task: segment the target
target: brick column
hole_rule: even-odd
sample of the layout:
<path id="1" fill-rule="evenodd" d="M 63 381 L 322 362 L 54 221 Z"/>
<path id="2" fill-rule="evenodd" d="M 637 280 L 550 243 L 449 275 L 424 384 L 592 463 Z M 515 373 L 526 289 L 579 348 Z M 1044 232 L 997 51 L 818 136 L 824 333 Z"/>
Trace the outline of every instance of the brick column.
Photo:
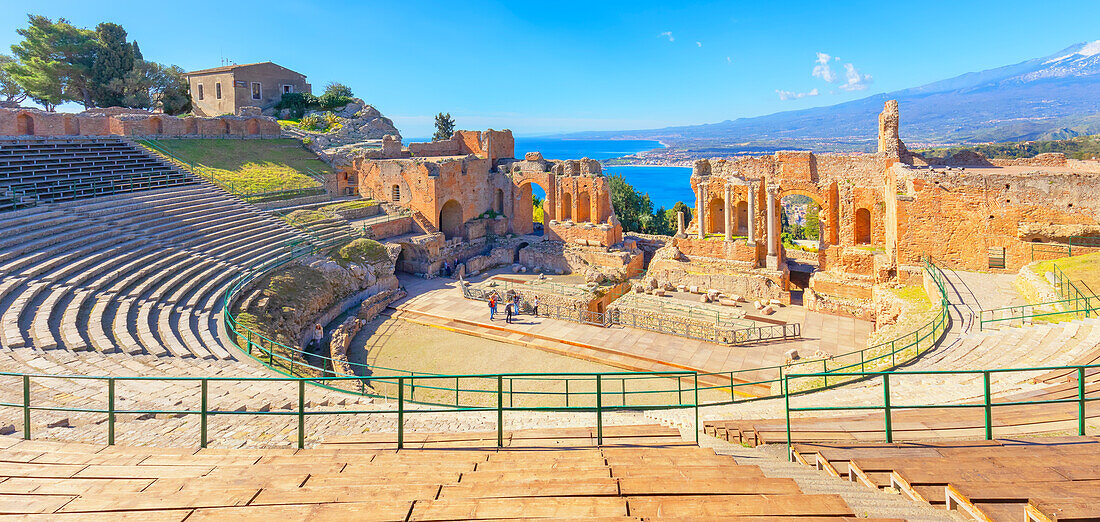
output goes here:
<path id="1" fill-rule="evenodd" d="M 776 186 L 766 186 L 767 206 L 767 252 L 769 269 L 774 263 L 779 234 L 777 231 L 777 224 L 775 203 L 776 199 Z"/>
<path id="2" fill-rule="evenodd" d="M 748 244 L 755 247 L 756 239 L 755 228 L 756 198 L 755 183 L 750 181 L 748 184 L 748 196 L 747 217 L 748 221 L 747 226 Z"/>
<path id="3" fill-rule="evenodd" d="M 731 208 L 733 208 L 731 204 L 731 186 L 728 182 L 725 186 L 724 201 L 724 238 L 727 242 L 732 240 L 732 215 Z"/>
<path id="4" fill-rule="evenodd" d="M 702 240 L 705 236 L 705 212 L 704 208 L 706 199 L 706 187 L 702 180 L 699 181 L 697 193 L 696 218 L 698 228 L 697 233 L 697 237 Z"/>

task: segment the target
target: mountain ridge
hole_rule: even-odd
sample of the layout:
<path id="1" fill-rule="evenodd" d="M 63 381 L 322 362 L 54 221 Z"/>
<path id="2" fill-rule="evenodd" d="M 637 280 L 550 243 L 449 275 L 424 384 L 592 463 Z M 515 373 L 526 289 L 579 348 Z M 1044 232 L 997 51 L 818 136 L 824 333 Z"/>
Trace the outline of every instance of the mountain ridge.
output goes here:
<path id="1" fill-rule="evenodd" d="M 1075 44 L 1053 54 L 991 69 L 967 73 L 919 86 L 870 96 L 837 104 L 703 124 L 623 131 L 592 131 L 566 134 L 568 138 L 655 139 L 677 148 L 761 146 L 780 144 L 814 150 L 873 150 L 875 145 L 876 117 L 886 99 L 897 99 L 901 110 L 903 139 L 914 144 L 937 145 L 1064 138 L 1100 132 L 1100 44 L 1099 40 Z"/>

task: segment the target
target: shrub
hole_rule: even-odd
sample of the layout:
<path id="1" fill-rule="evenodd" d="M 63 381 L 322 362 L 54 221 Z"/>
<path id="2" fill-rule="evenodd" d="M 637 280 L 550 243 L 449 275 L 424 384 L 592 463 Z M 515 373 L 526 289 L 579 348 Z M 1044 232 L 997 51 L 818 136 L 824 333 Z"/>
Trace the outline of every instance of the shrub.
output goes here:
<path id="1" fill-rule="evenodd" d="M 338 129 L 342 126 L 340 119 L 335 113 L 331 112 L 324 113 L 324 120 L 328 128 L 333 130 Z"/>
<path id="2" fill-rule="evenodd" d="M 301 118 L 299 125 L 302 129 L 309 130 L 317 130 L 322 127 L 322 120 L 315 115 L 309 115 Z"/>
<path id="3" fill-rule="evenodd" d="M 318 99 L 320 108 L 324 110 L 331 110 L 336 108 L 345 106 L 352 101 L 351 97 L 341 95 L 333 93 L 325 93 Z"/>
<path id="4" fill-rule="evenodd" d="M 330 82 L 325 87 L 324 94 L 350 98 L 354 96 L 350 87 L 338 82 Z"/>

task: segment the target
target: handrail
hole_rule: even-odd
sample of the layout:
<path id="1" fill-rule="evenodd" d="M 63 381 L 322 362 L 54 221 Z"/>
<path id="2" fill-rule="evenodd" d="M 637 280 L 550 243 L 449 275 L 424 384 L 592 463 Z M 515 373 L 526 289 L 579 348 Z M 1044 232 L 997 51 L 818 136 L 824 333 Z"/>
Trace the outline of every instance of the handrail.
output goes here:
<path id="1" fill-rule="evenodd" d="M 1030 319 L 1053 316 L 1082 315 L 1086 318 L 1100 315 L 1100 297 L 1090 292 L 1086 295 L 1056 264 L 1051 272 L 1054 277 L 1053 286 L 1059 295 L 1060 299 L 1053 301 L 1010 306 L 978 311 L 979 330 L 983 330 L 986 325 L 998 322 Z"/>
<path id="2" fill-rule="evenodd" d="M 819 377 L 826 375 L 821 373 L 793 373 L 785 376 L 783 382 L 785 405 L 786 433 L 789 456 L 793 438 L 791 412 L 826 411 L 882 411 L 884 415 L 884 435 L 887 443 L 893 443 L 894 437 L 892 422 L 892 411 L 900 409 L 980 408 L 984 409 L 985 440 L 993 440 L 993 412 L 995 407 L 1068 403 L 1078 404 L 1077 420 L 1078 435 L 1084 437 L 1086 429 L 1085 407 L 1087 402 L 1100 400 L 1100 396 L 1087 397 L 1085 387 L 1086 370 L 1100 369 L 1100 364 L 1087 365 L 1049 366 L 976 370 L 930 370 L 875 372 L 853 372 L 842 374 L 858 379 L 882 378 L 883 398 L 882 405 L 822 406 L 802 406 L 792 407 L 790 403 L 789 384 L 794 379 Z M 941 404 L 915 404 L 899 405 L 893 402 L 890 387 L 891 378 L 917 375 L 941 375 L 945 376 L 982 375 L 982 402 Z M 1064 371 L 1075 373 L 1077 386 L 1076 397 L 1068 398 L 1001 401 L 994 402 L 991 390 L 991 375 L 1018 372 L 1038 372 Z"/>

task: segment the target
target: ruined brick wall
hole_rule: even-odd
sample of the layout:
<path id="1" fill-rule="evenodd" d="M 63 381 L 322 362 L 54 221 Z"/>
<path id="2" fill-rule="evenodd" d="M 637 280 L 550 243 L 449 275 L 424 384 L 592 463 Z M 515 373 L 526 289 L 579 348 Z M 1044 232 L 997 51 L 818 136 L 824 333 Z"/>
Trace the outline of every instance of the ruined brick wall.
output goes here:
<path id="1" fill-rule="evenodd" d="M 273 118 L 260 116 L 224 116 L 215 118 L 179 117 L 132 109 L 110 108 L 106 109 L 92 109 L 78 114 L 50 112 L 33 109 L 0 109 L 0 136 L 93 136 L 116 135 L 135 137 L 176 137 L 213 138 L 230 136 L 235 137 L 273 137 L 281 134 L 281 128 Z"/>
<path id="2" fill-rule="evenodd" d="M 581 223 L 551 221 L 546 233 L 549 239 L 556 241 L 562 241 L 570 244 L 600 246 L 610 246 L 622 242 L 622 229 L 620 225 Z"/>
<path id="3" fill-rule="evenodd" d="M 894 175 L 905 182 L 906 193 L 897 195 L 897 263 L 905 265 L 919 265 L 921 255 L 931 255 L 946 267 L 989 271 L 989 248 L 1005 248 L 1006 271 L 1016 271 L 1030 260 L 1030 237 L 1020 237 L 1022 226 L 1025 231 L 1028 225 L 1097 225 L 1100 218 L 1100 174 L 1085 173 L 1035 167 L 996 168 L 959 170 L 915 169 L 898 166 L 893 168 Z"/>

